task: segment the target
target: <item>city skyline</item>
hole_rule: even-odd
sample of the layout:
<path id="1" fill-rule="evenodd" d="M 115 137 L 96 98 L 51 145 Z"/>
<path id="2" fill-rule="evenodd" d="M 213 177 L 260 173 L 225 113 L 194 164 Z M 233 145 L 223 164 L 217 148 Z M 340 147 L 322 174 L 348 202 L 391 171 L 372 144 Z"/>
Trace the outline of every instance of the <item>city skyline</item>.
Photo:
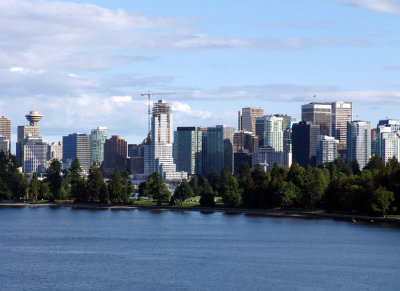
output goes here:
<path id="1" fill-rule="evenodd" d="M 353 113 L 358 115 L 357 119 L 370 121 L 373 128 L 379 119 L 391 118 L 398 119 L 399 81 L 400 60 L 398 54 L 399 2 L 391 0 L 373 1 L 348 0 L 310 1 L 252 1 L 231 5 L 227 0 L 212 4 L 153 1 L 138 3 L 123 1 L 22 1 L 2 3 L 0 13 L 4 23 L 0 59 L 0 68 L 2 96 L 0 102 L 2 114 L 12 119 L 13 142 L 16 138 L 16 127 L 25 124 L 24 115 L 32 109 L 30 101 L 34 95 L 37 101 L 37 110 L 44 115 L 41 125 L 43 138 L 49 142 L 56 142 L 65 134 L 73 132 L 87 133 L 98 126 L 108 126 L 111 135 L 120 134 L 130 143 L 140 143 L 147 134 L 146 99 L 139 95 L 150 90 L 154 92 L 174 92 L 175 94 L 159 97 L 169 101 L 175 116 L 175 126 L 212 126 L 219 124 L 237 127 L 237 111 L 244 107 L 263 107 L 266 114 L 288 114 L 300 121 L 300 105 L 312 102 L 353 101 Z"/>

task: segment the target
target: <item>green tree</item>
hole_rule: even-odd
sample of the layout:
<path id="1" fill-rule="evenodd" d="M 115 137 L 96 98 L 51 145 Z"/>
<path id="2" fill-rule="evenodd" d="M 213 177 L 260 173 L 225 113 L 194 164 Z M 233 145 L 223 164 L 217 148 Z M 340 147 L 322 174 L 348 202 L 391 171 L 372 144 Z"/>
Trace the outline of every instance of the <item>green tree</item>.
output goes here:
<path id="1" fill-rule="evenodd" d="M 102 204 L 109 204 L 110 202 L 110 198 L 108 189 L 107 184 L 106 184 L 103 179 L 103 183 L 102 183 L 100 188 L 99 199 Z"/>
<path id="2" fill-rule="evenodd" d="M 169 191 L 163 181 L 160 175 L 156 172 L 155 172 L 150 175 L 149 179 L 149 190 L 148 192 L 153 199 L 157 201 L 157 205 L 161 205 L 163 203 L 161 202 L 169 201 L 171 195 Z"/>
<path id="3" fill-rule="evenodd" d="M 38 173 L 34 172 L 31 180 L 29 186 L 29 198 L 33 201 L 37 200 L 38 196 L 39 196 L 40 184 L 39 180 L 38 179 L 37 174 Z"/>
<path id="4" fill-rule="evenodd" d="M 50 190 L 50 188 L 47 182 L 42 181 L 40 184 L 39 189 L 39 194 L 38 199 L 41 199 L 52 200 L 52 194 Z"/>
<path id="5" fill-rule="evenodd" d="M 71 195 L 75 200 L 77 202 L 88 202 L 88 196 L 86 190 L 86 182 L 84 177 L 83 176 L 83 171 L 82 169 L 78 158 L 76 158 L 73 162 L 71 166 L 70 173 Z"/>
<path id="6" fill-rule="evenodd" d="M 96 202 L 99 200 L 101 191 L 103 187 L 104 179 L 101 172 L 97 167 L 96 165 L 92 165 L 89 170 L 89 173 L 87 183 L 87 190 L 88 200 L 91 202 Z"/>
<path id="7" fill-rule="evenodd" d="M 200 201 L 200 206 L 203 207 L 213 207 L 215 206 L 215 202 L 214 197 L 213 190 L 209 183 L 207 182 L 206 181 L 202 189 Z"/>
<path id="8" fill-rule="evenodd" d="M 173 197 L 174 197 L 174 200 L 179 201 L 181 205 L 182 205 L 184 201 L 188 198 L 193 196 L 193 192 L 192 189 L 186 179 L 183 179 L 181 183 L 179 184 L 175 190 Z"/>
<path id="9" fill-rule="evenodd" d="M 293 206 L 297 198 L 299 189 L 294 185 L 292 181 L 288 181 L 290 182 L 284 182 L 280 188 L 278 189 L 278 193 L 280 197 L 280 205 L 285 208 L 289 208 Z"/>
<path id="10" fill-rule="evenodd" d="M 214 193 L 217 191 L 218 191 L 219 185 L 219 178 L 218 173 L 217 173 L 215 168 L 213 167 L 212 167 L 209 174 L 208 173 L 207 178 L 208 182 L 213 189 Z"/>
<path id="11" fill-rule="evenodd" d="M 122 174 L 121 180 L 122 182 L 122 190 L 120 198 L 119 196 L 119 201 L 123 203 L 129 203 L 130 201 L 131 192 L 133 191 L 133 187 L 129 178 L 129 173 L 126 171 L 125 170 Z"/>
<path id="12" fill-rule="evenodd" d="M 229 173 L 229 174 L 225 173 L 223 179 L 223 184 L 221 184 L 222 196 L 222 200 L 224 204 L 224 206 L 230 208 L 239 207 L 241 203 L 241 194 L 242 194 L 238 184 L 237 180 L 233 175 Z"/>
<path id="13" fill-rule="evenodd" d="M 51 200 L 59 199 L 62 185 L 62 181 L 61 170 L 62 166 L 59 160 L 55 159 L 53 159 L 49 166 L 47 170 L 47 176 L 46 180 L 48 181 L 50 189 L 52 196 Z"/>
<path id="14" fill-rule="evenodd" d="M 123 189 L 122 180 L 120 172 L 118 168 L 114 168 L 114 173 L 112 177 L 110 185 L 110 189 L 109 194 L 110 192 L 110 198 L 113 203 L 119 203 L 121 202 L 121 198 L 123 194 Z"/>
<path id="15" fill-rule="evenodd" d="M 360 175 L 361 173 L 360 166 L 357 160 L 353 160 L 350 164 L 351 169 L 353 174 L 356 175 Z"/>
<path id="16" fill-rule="evenodd" d="M 190 181 L 189 183 L 190 185 L 194 196 L 199 196 L 201 193 L 201 187 L 200 189 L 198 177 L 197 175 L 194 175 Z"/>
<path id="17" fill-rule="evenodd" d="M 394 199 L 394 196 L 392 191 L 388 191 L 385 187 L 380 186 L 373 192 L 371 204 L 371 208 L 373 213 L 378 213 L 383 216 L 384 216 L 389 208 L 391 203 Z"/>

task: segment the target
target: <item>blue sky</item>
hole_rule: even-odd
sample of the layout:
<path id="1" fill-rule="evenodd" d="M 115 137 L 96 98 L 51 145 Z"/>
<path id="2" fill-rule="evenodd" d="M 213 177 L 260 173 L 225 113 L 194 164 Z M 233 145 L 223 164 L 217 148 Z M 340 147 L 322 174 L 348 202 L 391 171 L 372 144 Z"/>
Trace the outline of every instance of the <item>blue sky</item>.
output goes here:
<path id="1" fill-rule="evenodd" d="M 400 0 L 327 0 L 225 1 L 36 1 L 17 0 L 0 2 L 0 102 L 1 114 L 12 118 L 14 135 L 17 126 L 27 124 L 24 116 L 32 107 L 32 96 L 36 97 L 37 109 L 45 116 L 40 123 L 41 133 L 47 141 L 58 141 L 64 135 L 74 132 L 88 132 L 99 125 L 109 127 L 109 134 L 118 134 L 131 143 L 143 141 L 147 130 L 146 101 L 140 94 L 147 91 L 176 93 L 163 96 L 174 108 L 174 126 L 212 126 L 216 124 L 237 125 L 237 111 L 247 106 L 262 106 L 266 114 L 283 113 L 300 118 L 300 105 L 314 101 L 353 101 L 353 111 L 359 119 L 370 120 L 373 126 L 383 117 L 400 118 Z"/>

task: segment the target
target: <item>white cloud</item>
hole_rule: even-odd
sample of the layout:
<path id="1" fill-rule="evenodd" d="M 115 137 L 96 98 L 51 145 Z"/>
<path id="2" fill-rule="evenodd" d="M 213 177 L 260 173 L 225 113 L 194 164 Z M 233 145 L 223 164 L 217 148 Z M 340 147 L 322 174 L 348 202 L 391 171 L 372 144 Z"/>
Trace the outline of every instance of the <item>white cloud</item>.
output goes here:
<path id="1" fill-rule="evenodd" d="M 113 102 L 118 103 L 128 103 L 132 101 L 132 96 L 112 96 L 111 99 Z"/>
<path id="2" fill-rule="evenodd" d="M 212 118 L 213 116 L 212 112 L 207 111 L 197 110 L 193 110 L 189 104 L 180 102 L 178 101 L 175 101 L 171 102 L 172 107 L 172 111 L 181 115 L 183 115 L 204 119 Z"/>
<path id="3" fill-rule="evenodd" d="M 400 12 L 400 4 L 398 1 L 394 0 L 339 0 L 339 1 L 348 5 L 354 6 L 359 8 L 363 8 L 373 10 L 382 13 L 399 14 Z"/>

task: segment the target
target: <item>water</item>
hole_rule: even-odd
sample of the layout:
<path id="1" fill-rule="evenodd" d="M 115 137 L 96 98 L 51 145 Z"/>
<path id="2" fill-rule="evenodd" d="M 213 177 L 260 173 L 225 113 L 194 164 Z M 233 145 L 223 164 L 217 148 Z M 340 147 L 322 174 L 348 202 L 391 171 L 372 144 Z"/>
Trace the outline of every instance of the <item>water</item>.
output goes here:
<path id="1" fill-rule="evenodd" d="M 166 211 L 124 210 L 80 210 L 68 208 L 0 208 L 0 290 L 89 290 L 93 289 L 110 290 L 205 290 L 324 290 L 328 289 L 355 290 L 400 290 L 400 228 L 342 222 L 325 219 L 317 220 L 259 217 L 237 214 Z"/>

